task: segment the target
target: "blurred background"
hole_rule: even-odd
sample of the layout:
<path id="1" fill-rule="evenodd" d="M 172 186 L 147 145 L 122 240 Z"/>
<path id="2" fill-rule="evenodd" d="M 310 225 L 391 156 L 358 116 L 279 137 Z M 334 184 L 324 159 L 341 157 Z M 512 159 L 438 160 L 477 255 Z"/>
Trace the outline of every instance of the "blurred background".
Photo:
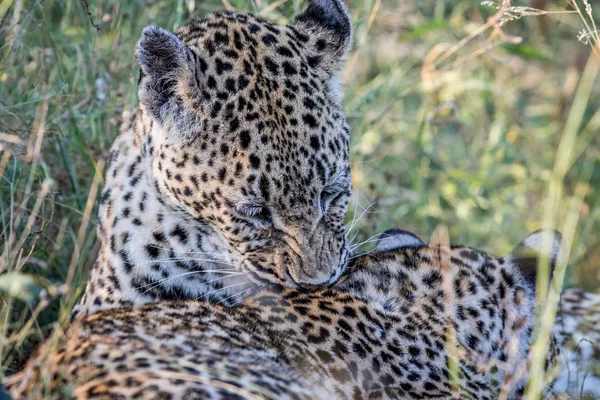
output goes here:
<path id="1" fill-rule="evenodd" d="M 451 242 L 473 246 L 500 256 L 508 252 L 528 233 L 547 225 L 566 231 L 573 247 L 565 284 L 600 292 L 600 78 L 600 51 L 596 21 L 600 21 L 600 5 L 581 0 L 474 1 L 470 0 L 348 0 L 355 26 L 354 46 L 342 75 L 346 83 L 345 109 L 351 128 L 351 159 L 355 193 L 348 219 L 351 237 L 368 251 L 372 235 L 397 226 L 428 238 L 445 226 Z M 96 200 L 102 183 L 102 164 L 118 131 L 122 111 L 135 107 L 138 70 L 132 51 L 143 27 L 152 24 L 173 30 L 193 16 L 226 8 L 257 13 L 278 23 L 286 23 L 306 5 L 299 0 L 154 0 L 150 1 L 98 0 L 0 0 L 0 297 L 0 377 L 13 372 L 57 323 L 65 323 L 71 306 L 81 292 L 95 257 Z"/>

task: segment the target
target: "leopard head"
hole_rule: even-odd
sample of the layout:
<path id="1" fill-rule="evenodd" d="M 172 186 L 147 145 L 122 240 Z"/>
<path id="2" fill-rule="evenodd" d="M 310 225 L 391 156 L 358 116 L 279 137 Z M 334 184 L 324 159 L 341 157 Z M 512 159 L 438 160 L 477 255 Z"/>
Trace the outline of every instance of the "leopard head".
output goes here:
<path id="1" fill-rule="evenodd" d="M 343 220 L 348 207 L 351 188 L 348 157 L 349 131 L 340 103 L 340 90 L 336 76 L 351 39 L 351 21 L 342 0 L 316 0 L 287 26 L 274 25 L 255 16 L 228 12 L 210 14 L 192 21 L 174 33 L 155 27 L 145 28 L 139 41 L 136 55 L 141 67 L 139 97 L 141 105 L 152 117 L 152 128 L 145 145 L 152 158 L 152 172 L 157 188 L 169 204 L 211 226 L 224 242 L 234 263 L 241 266 L 256 280 L 276 282 L 291 287 L 312 288 L 331 284 L 340 276 L 346 264 L 349 252 Z"/>

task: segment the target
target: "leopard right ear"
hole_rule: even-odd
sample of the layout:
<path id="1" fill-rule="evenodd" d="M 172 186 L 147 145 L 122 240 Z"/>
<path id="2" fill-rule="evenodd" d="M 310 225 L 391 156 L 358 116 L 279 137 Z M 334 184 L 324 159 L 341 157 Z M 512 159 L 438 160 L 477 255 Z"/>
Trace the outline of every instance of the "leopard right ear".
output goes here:
<path id="1" fill-rule="evenodd" d="M 343 0 L 312 0 L 307 9 L 296 17 L 290 26 L 302 33 L 309 39 L 314 39 L 313 43 L 315 51 L 318 56 L 312 58 L 310 63 L 321 67 L 330 72 L 337 72 L 340 66 L 341 61 L 349 49 L 352 36 L 352 22 L 348 9 Z"/>
<path id="2" fill-rule="evenodd" d="M 390 251 L 408 247 L 419 247 L 427 245 L 423 240 L 413 233 L 399 229 L 391 229 L 382 233 L 375 247 L 375 251 L 379 252 Z"/>
<path id="3" fill-rule="evenodd" d="M 139 89 L 139 101 L 161 124 L 185 121 L 183 103 L 189 99 L 194 98 L 198 89 L 195 64 L 191 50 L 174 33 L 164 29 L 152 26 L 143 29 L 135 54 L 141 67 L 141 73 Z"/>
<path id="4" fill-rule="evenodd" d="M 556 230 L 539 230 L 530 234 L 517 245 L 514 250 L 505 257 L 506 261 L 516 266 L 520 271 L 526 280 L 535 287 L 540 263 L 543 258 L 549 262 L 551 276 L 556 265 L 560 265 L 567 262 L 567 243 L 562 234 Z"/>

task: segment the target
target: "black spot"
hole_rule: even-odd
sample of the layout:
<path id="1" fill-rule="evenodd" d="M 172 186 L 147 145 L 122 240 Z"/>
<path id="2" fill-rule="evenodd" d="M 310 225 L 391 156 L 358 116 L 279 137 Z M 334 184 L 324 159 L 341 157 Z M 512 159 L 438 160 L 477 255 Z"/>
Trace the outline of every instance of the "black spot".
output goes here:
<path id="1" fill-rule="evenodd" d="M 236 116 L 230 123 L 230 127 L 229 128 L 232 133 L 236 131 L 239 127 L 239 120 Z"/>
<path id="2" fill-rule="evenodd" d="M 467 341 L 471 349 L 475 350 L 477 347 L 479 343 L 479 339 L 475 336 L 473 335 L 469 335 L 467 339 Z"/>
<path id="3" fill-rule="evenodd" d="M 148 244 L 150 245 L 146 245 L 146 250 L 149 256 L 149 257 L 154 259 L 158 257 L 160 253 L 160 250 L 156 245 L 152 244 Z"/>
<path id="4" fill-rule="evenodd" d="M 437 285 L 441 283 L 441 275 L 438 271 L 433 271 L 425 276 L 423 279 L 423 283 L 432 288 Z"/>
<path id="5" fill-rule="evenodd" d="M 229 152 L 229 146 L 227 144 L 223 143 L 221 146 L 221 152 L 223 156 L 227 156 Z"/>
<path id="6" fill-rule="evenodd" d="M 318 126 L 317 123 L 317 122 L 314 117 L 310 114 L 304 114 L 303 116 L 303 120 L 305 124 L 312 128 L 316 128 Z"/>
<path id="7" fill-rule="evenodd" d="M 170 236 L 176 236 L 179 240 L 181 242 L 184 244 L 187 244 L 188 238 L 187 230 L 183 229 L 179 224 L 171 231 Z"/>
<path id="8" fill-rule="evenodd" d="M 214 35 L 214 42 L 216 45 L 223 44 L 228 45 L 229 43 L 229 39 L 227 35 L 223 33 L 219 32 L 216 32 Z"/>
<path id="9" fill-rule="evenodd" d="M 109 188 L 105 190 L 104 190 L 101 197 L 100 204 L 105 204 L 109 199 L 111 195 L 111 189 Z"/>
<path id="10" fill-rule="evenodd" d="M 282 65 L 284 70 L 285 75 L 289 76 L 294 75 L 296 75 L 298 72 L 296 68 L 290 63 L 288 61 L 284 61 Z"/>
<path id="11" fill-rule="evenodd" d="M 319 56 L 310 56 L 306 58 L 309 65 L 312 68 L 317 68 L 321 61 L 321 57 Z"/>
<path id="12" fill-rule="evenodd" d="M 229 63 L 225 61 L 223 61 L 217 58 L 215 63 L 216 67 L 216 71 L 218 75 L 222 75 L 223 72 L 232 70 L 232 64 Z"/>
<path id="13" fill-rule="evenodd" d="M 236 92 L 236 83 L 234 79 L 232 78 L 228 78 L 225 83 L 225 87 L 228 92 L 232 94 Z"/>
<path id="14" fill-rule="evenodd" d="M 262 39 L 263 43 L 268 46 L 270 46 L 275 43 L 277 42 L 277 40 L 275 36 L 271 34 L 267 34 L 262 37 Z"/>
<path id="15" fill-rule="evenodd" d="M 407 374 L 407 379 L 413 382 L 419 381 L 420 379 L 420 375 L 417 375 L 419 374 L 413 372 L 408 375 Z"/>
<path id="16" fill-rule="evenodd" d="M 326 44 L 325 40 L 321 39 L 319 39 L 315 44 L 316 47 L 318 51 L 321 51 L 325 49 L 326 45 Z"/>
<path id="17" fill-rule="evenodd" d="M 259 186 L 260 188 L 261 194 L 264 200 L 268 202 L 270 198 L 269 185 L 268 177 L 267 179 L 264 175 L 261 175 L 259 182 Z"/>
<path id="18" fill-rule="evenodd" d="M 224 167 L 220 169 L 218 174 L 219 178 L 219 179 L 222 183 L 225 179 L 226 177 L 226 168 Z"/>
<path id="19" fill-rule="evenodd" d="M 245 88 L 246 88 L 250 81 L 246 77 L 245 75 L 242 75 L 238 77 L 237 88 L 239 92 Z"/>
<path id="20" fill-rule="evenodd" d="M 310 145 L 314 150 L 318 150 L 320 146 L 319 140 L 317 136 L 316 135 L 312 135 L 310 138 Z"/>
<path id="21" fill-rule="evenodd" d="M 154 239 L 160 242 L 162 242 L 166 241 L 166 238 L 163 232 L 159 231 L 155 231 L 153 234 Z"/>
<path id="22" fill-rule="evenodd" d="M 272 74 L 277 76 L 279 73 L 279 67 L 277 63 L 273 61 L 270 57 L 264 57 L 264 62 L 266 67 Z"/>
<path id="23" fill-rule="evenodd" d="M 217 87 L 217 83 L 215 79 L 211 74 L 207 79 L 207 86 L 212 89 L 214 89 Z"/>
<path id="24" fill-rule="evenodd" d="M 421 354 L 421 350 L 418 348 L 410 345 L 408 350 L 411 355 L 415 357 L 420 355 Z"/>
<path id="25" fill-rule="evenodd" d="M 251 141 L 251 137 L 249 131 L 247 130 L 243 130 L 240 134 L 240 144 L 243 149 L 247 149 L 249 146 Z"/>
<path id="26" fill-rule="evenodd" d="M 253 154 L 252 153 L 249 157 L 250 165 L 251 163 L 252 168 L 257 169 L 260 167 L 260 158 L 256 156 Z"/>
<path id="27" fill-rule="evenodd" d="M 277 53 L 285 57 L 292 58 L 293 56 L 293 55 L 292 51 L 288 48 L 284 46 L 279 46 L 277 49 Z"/>

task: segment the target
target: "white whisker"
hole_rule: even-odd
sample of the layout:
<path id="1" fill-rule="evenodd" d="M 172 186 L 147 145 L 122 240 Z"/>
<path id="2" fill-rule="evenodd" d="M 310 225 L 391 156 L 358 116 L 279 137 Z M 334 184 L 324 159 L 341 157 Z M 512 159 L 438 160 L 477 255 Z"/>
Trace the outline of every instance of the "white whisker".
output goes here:
<path id="1" fill-rule="evenodd" d="M 351 245 L 351 249 L 353 250 L 362 246 L 362 245 L 374 242 L 376 242 L 380 239 L 378 237 L 384 234 L 385 233 L 380 233 L 375 235 L 374 235 L 362 242 L 355 244 Z"/>
<path id="2" fill-rule="evenodd" d="M 228 289 L 234 287 L 248 284 L 248 282 L 241 282 L 243 283 L 239 283 L 228 286 L 218 289 L 211 291 L 195 298 L 198 300 L 202 298 L 210 295 L 220 291 Z"/>
<path id="3" fill-rule="evenodd" d="M 175 224 L 182 221 L 189 221 L 190 219 L 190 217 L 181 217 L 183 218 L 168 221 L 160 225 L 155 229 L 150 232 L 150 234 L 152 234 L 166 227 L 171 224 Z"/>
<path id="4" fill-rule="evenodd" d="M 193 251 L 182 251 L 174 249 L 171 247 L 162 247 L 157 245 L 153 245 L 154 248 L 167 251 L 171 251 L 176 254 L 192 254 L 211 255 L 217 257 L 225 257 L 222 255 L 227 253 L 221 252 L 215 252 Z"/>
<path id="5" fill-rule="evenodd" d="M 200 262 L 208 262 L 223 265 L 234 267 L 238 267 L 238 265 L 224 262 L 218 260 L 210 259 L 202 259 L 191 257 L 176 257 L 174 258 L 165 258 L 148 261 L 144 263 L 140 263 L 140 265 L 147 265 L 159 263 L 171 263 L 191 261 Z"/>
<path id="6" fill-rule="evenodd" d="M 355 204 L 353 215 L 353 217 L 352 221 L 345 225 L 345 229 L 346 228 L 353 223 L 356 219 L 356 217 L 359 205 L 359 201 L 357 200 Z"/>
<path id="7" fill-rule="evenodd" d="M 242 298 L 244 294 L 251 290 L 251 288 L 248 288 L 239 293 L 235 293 L 223 299 L 216 303 L 218 305 L 230 299 L 231 298 L 235 297 L 239 295 L 242 295 Z"/>
<path id="8" fill-rule="evenodd" d="M 359 232 L 357 229 L 352 238 L 353 239 L 351 239 L 348 241 L 350 245 L 353 243 L 357 236 L 358 236 Z"/>
<path id="9" fill-rule="evenodd" d="M 355 258 L 369 254 L 374 251 L 376 250 L 374 249 L 372 249 L 368 251 L 363 253 L 357 254 L 353 256 L 348 258 L 348 260 L 351 260 Z"/>
<path id="10" fill-rule="evenodd" d="M 207 272 L 221 272 L 219 271 L 192 271 L 194 272 L 189 272 L 178 274 L 174 276 L 169 277 L 140 287 L 141 288 L 150 287 L 143 294 L 147 293 L 154 288 L 171 281 L 185 276 Z M 244 275 L 240 272 L 236 272 L 234 273 L 230 272 L 225 276 L 219 277 L 208 281 L 203 283 L 206 284 L 225 279 L 233 276 Z"/>
<path id="11" fill-rule="evenodd" d="M 372 202 L 374 203 L 369 204 L 361 213 L 358 218 L 357 218 L 353 221 L 352 222 L 350 226 L 347 230 L 346 237 L 347 237 L 350 232 L 354 229 L 357 223 L 364 217 L 365 213 L 367 213 L 370 208 L 376 204 L 376 202 Z"/>

